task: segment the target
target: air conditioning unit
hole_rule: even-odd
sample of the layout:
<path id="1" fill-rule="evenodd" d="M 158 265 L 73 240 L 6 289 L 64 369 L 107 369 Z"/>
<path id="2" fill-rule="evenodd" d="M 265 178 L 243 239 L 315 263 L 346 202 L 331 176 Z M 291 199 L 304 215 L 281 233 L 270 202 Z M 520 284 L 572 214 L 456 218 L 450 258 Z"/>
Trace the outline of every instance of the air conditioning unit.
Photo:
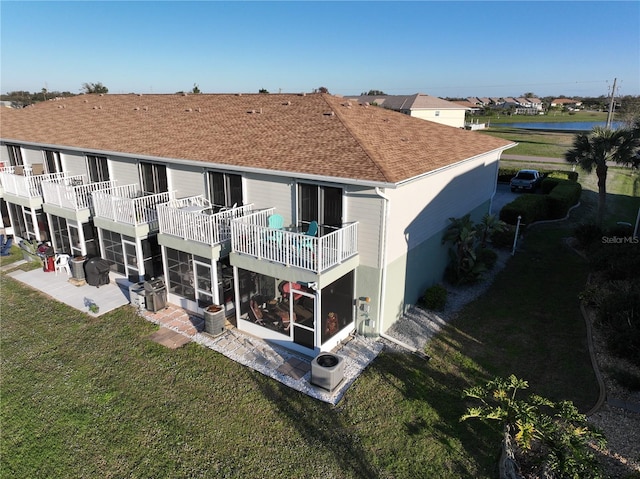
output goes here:
<path id="1" fill-rule="evenodd" d="M 332 392 L 344 379 L 344 359 L 337 355 L 329 353 L 322 353 L 312 360 L 311 365 L 311 376 L 310 383 Z"/>

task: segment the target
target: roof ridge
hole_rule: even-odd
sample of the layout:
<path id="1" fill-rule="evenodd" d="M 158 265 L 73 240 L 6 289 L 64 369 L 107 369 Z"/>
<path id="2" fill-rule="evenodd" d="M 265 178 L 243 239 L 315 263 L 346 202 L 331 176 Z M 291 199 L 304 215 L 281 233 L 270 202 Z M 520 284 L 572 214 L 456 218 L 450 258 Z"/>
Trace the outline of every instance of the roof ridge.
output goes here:
<path id="1" fill-rule="evenodd" d="M 343 126 L 349 134 L 356 142 L 365 153 L 369 159 L 373 162 L 384 177 L 386 181 L 392 182 L 392 175 L 390 175 L 388 169 L 384 167 L 382 162 L 378 161 L 376 158 L 375 150 L 371 149 L 363 143 L 363 142 L 360 138 L 344 119 L 338 109 L 333 108 L 334 105 L 332 105 L 323 94 L 323 98 L 328 105 L 332 106 L 332 110 Z M 350 103 L 349 99 L 344 103 Z M 339 98 L 333 97 L 337 100 Z"/>

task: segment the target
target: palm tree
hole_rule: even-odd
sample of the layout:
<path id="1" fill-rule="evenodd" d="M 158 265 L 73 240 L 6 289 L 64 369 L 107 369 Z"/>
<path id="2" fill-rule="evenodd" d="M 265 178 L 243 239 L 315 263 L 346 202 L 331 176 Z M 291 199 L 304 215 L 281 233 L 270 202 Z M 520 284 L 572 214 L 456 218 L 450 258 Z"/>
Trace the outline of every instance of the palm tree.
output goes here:
<path id="1" fill-rule="evenodd" d="M 607 163 L 612 162 L 626 166 L 634 164 L 640 139 L 638 128 L 628 129 L 621 128 L 616 130 L 600 127 L 595 127 L 590 134 L 580 133 L 574 138 L 573 147 L 564 154 L 567 162 L 577 164 L 586 171 L 590 172 L 595 168 L 598 181 L 598 190 L 599 196 L 597 216 L 597 222 L 600 226 L 604 217 L 606 198 Z"/>

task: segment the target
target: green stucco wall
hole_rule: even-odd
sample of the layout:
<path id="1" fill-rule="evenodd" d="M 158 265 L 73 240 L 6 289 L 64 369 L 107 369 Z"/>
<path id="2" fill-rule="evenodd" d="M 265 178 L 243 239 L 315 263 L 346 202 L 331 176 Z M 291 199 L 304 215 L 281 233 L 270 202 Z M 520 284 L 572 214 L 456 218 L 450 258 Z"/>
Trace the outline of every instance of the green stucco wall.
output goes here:
<path id="1" fill-rule="evenodd" d="M 405 313 L 410 306 L 414 305 L 427 288 L 441 281 L 445 269 L 448 262 L 448 253 L 449 245 L 442 245 L 441 241 L 445 230 L 443 230 L 408 251 L 406 255 L 399 258 L 387 265 L 385 300 L 381 329 L 383 333 Z M 478 222 L 489 209 L 488 201 L 471 212 L 471 217 L 474 222 Z"/>

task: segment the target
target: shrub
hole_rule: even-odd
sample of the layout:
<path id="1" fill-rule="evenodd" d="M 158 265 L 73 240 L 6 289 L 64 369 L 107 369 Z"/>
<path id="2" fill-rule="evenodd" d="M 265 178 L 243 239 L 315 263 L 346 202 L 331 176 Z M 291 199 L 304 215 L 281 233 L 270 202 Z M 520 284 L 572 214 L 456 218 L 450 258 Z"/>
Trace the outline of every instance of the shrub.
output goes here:
<path id="1" fill-rule="evenodd" d="M 542 194 L 547 194 L 553 190 L 562 180 L 558 178 L 548 177 L 542 181 L 540 186 L 540 190 Z"/>
<path id="2" fill-rule="evenodd" d="M 612 292 L 603 299 L 597 314 L 598 325 L 602 328 L 606 336 L 606 341 L 609 349 L 612 353 L 627 359 L 640 367 L 640 288 Z"/>
<path id="3" fill-rule="evenodd" d="M 438 311 L 443 311 L 445 307 L 447 298 L 447 291 L 445 287 L 439 284 L 435 284 L 427 289 L 424 293 L 422 297 L 422 304 L 428 309 Z"/>
<path id="4" fill-rule="evenodd" d="M 594 479 L 603 477 L 592 446 L 604 447 L 606 441 L 602 433 L 589 424 L 586 416 L 580 413 L 574 404 L 569 401 L 554 402 L 536 394 L 530 394 L 522 399 L 521 391 L 529 387 L 527 382 L 512 375 L 508 378 L 496 378 L 481 386 L 476 386 L 464 391 L 466 397 L 475 400 L 476 405 L 467 408 L 466 414 L 461 417 L 462 421 L 474 418 L 487 422 L 494 422 L 501 426 L 504 437 L 509 435 L 519 450 L 530 456 L 533 460 L 529 470 L 524 471 L 526 477 L 546 477 Z"/>
<path id="5" fill-rule="evenodd" d="M 631 280 L 640 278 L 640 245 L 632 243 L 608 243 L 615 237 L 604 234 L 600 243 L 592 243 L 589 256 L 590 262 L 590 266 L 592 270 L 603 274 L 604 279 L 609 280 Z"/>
<path id="6" fill-rule="evenodd" d="M 487 248 L 479 247 L 476 254 L 477 261 L 484 264 L 488 270 L 493 269 L 497 260 L 498 255 L 494 250 Z"/>
<path id="7" fill-rule="evenodd" d="M 579 203 L 582 191 L 582 187 L 579 183 L 566 180 L 561 180 L 554 189 L 550 192 L 548 196 L 551 200 L 549 209 L 549 213 L 552 218 L 557 218 L 564 217 L 572 206 Z"/>
<path id="8" fill-rule="evenodd" d="M 542 195 L 524 194 L 512 202 L 504 206 L 500 212 L 500 219 L 506 223 L 514 225 L 517 224 L 517 218 L 521 215 L 521 222 L 527 224 L 548 218 L 548 201 L 546 197 Z"/>
<path id="9" fill-rule="evenodd" d="M 603 231 L 597 224 L 593 223 L 588 223 L 584 224 L 580 224 L 574 228 L 573 234 L 578 243 L 579 247 L 582 249 L 586 249 L 595 242 L 600 242 L 603 235 Z"/>
<path id="10" fill-rule="evenodd" d="M 492 235 L 491 243 L 493 247 L 500 249 L 511 249 L 513 245 L 515 234 L 515 227 L 512 225 L 507 225 L 506 229 L 502 231 L 496 232 Z"/>

